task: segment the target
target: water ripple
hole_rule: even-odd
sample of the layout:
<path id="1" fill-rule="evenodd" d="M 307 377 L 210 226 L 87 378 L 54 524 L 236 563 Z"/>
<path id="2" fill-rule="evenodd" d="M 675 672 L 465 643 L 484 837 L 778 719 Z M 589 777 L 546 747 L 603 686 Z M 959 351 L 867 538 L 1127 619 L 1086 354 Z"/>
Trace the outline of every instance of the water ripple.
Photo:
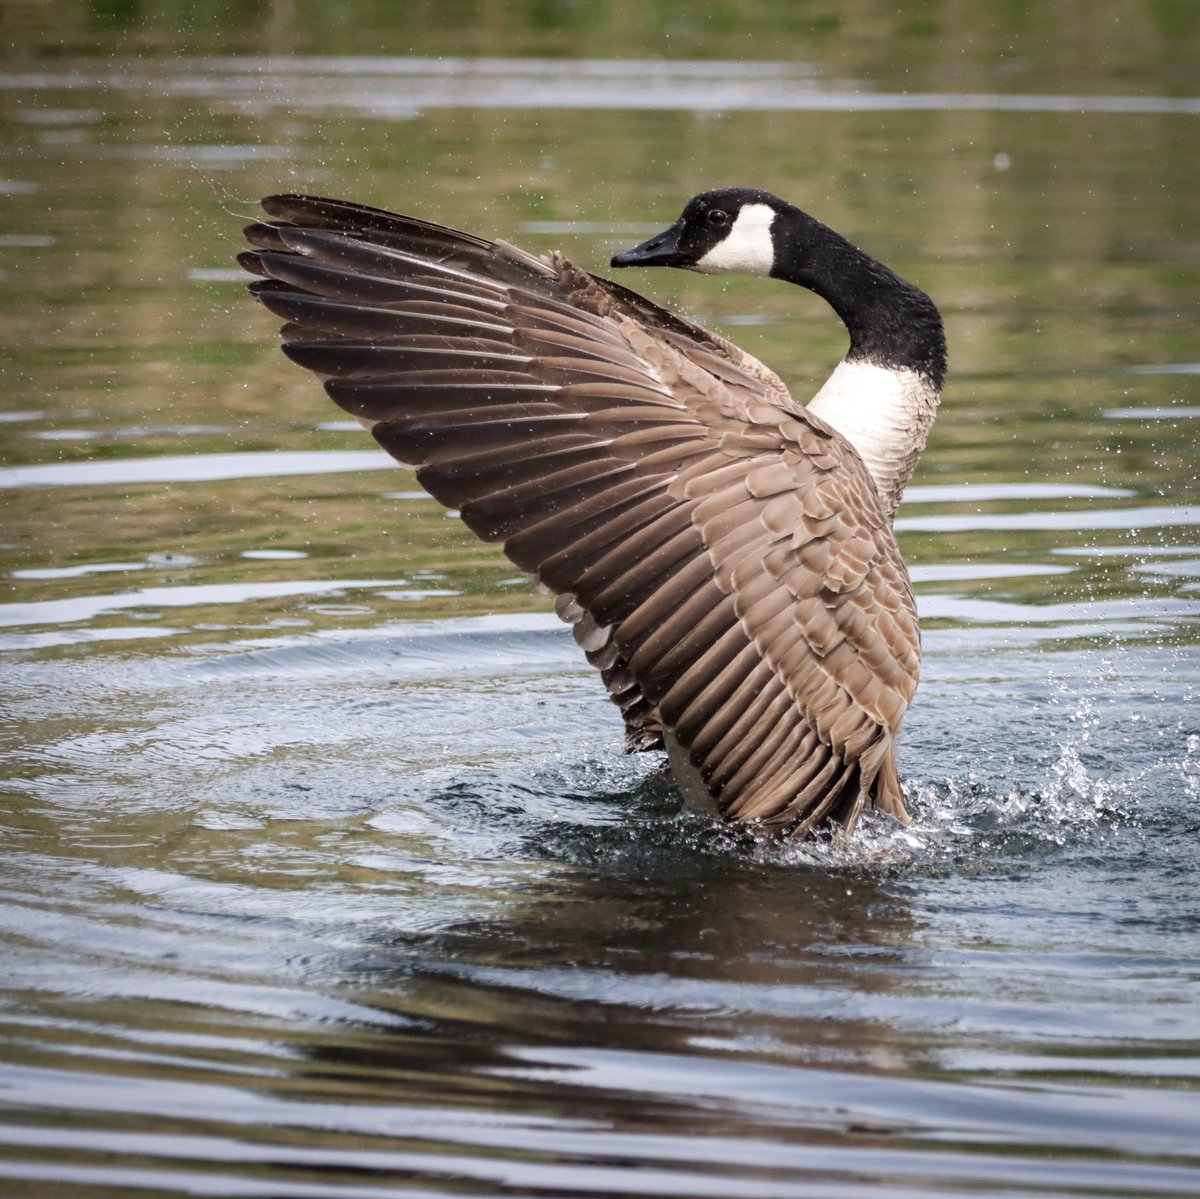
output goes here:
<path id="1" fill-rule="evenodd" d="M 1189 116 L 1200 114 L 1200 96 L 984 93 L 970 92 L 877 92 L 853 83 L 834 85 L 818 81 L 814 68 L 804 63 L 622 59 L 576 60 L 517 58 L 254 57 L 247 56 L 140 63 L 128 61 L 116 72 L 10 71 L 0 76 L 0 88 L 19 90 L 110 88 L 118 91 L 219 98 L 257 112 L 281 106 L 312 110 L 348 109 L 377 116 L 410 117 L 427 108 L 544 108 L 622 110 L 880 112 L 995 112 Z M 189 162 L 207 154 L 220 160 L 233 150 L 261 157 L 265 147 L 164 147 Z"/>
<path id="2" fill-rule="evenodd" d="M 109 485 L 186 482 L 369 470 L 396 469 L 396 460 L 381 451 L 282 451 L 169 456 L 139 459 L 103 460 L 0 468 L 0 488 Z"/>

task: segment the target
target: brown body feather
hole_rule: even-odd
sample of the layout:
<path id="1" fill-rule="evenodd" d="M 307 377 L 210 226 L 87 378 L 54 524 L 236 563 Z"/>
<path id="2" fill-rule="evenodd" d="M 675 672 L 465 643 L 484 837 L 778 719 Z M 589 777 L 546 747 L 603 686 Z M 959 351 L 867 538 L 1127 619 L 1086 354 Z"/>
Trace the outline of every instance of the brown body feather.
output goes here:
<path id="1" fill-rule="evenodd" d="M 724 818 L 783 834 L 806 835 L 828 820 L 851 828 L 865 805 L 906 818 L 894 756 L 896 735 L 919 676 L 919 630 L 908 578 L 875 485 L 855 450 L 830 427 L 792 402 L 776 375 L 727 342 L 554 255 L 549 261 L 438 225 L 344 203 L 303 197 L 275 197 L 263 202 L 270 220 L 246 230 L 254 251 L 241 256 L 260 302 L 284 320 L 285 353 L 323 378 L 327 393 L 346 410 L 368 422 L 382 447 L 415 469 L 423 486 L 559 596 L 557 607 L 624 714 L 629 749 L 659 748 L 666 725 Z"/>

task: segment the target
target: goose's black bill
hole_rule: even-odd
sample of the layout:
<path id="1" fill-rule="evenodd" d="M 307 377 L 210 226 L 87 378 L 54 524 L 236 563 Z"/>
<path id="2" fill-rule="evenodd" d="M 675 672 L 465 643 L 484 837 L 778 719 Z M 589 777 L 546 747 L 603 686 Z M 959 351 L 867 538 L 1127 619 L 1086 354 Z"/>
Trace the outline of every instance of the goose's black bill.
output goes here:
<path id="1" fill-rule="evenodd" d="M 680 266 L 684 264 L 685 257 L 680 248 L 680 238 L 683 231 L 682 221 L 676 224 L 640 245 L 616 255 L 611 259 L 611 266 L 615 268 L 641 266 Z"/>

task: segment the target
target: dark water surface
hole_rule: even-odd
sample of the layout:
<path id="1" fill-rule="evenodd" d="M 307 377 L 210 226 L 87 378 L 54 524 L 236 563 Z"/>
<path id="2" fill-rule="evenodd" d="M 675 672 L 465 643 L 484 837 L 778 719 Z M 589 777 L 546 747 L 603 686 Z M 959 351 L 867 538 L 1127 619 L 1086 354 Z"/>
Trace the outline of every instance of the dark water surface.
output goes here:
<path id="1" fill-rule="evenodd" d="M 1200 19 L 1184 4 L 595 6 L 202 6 L 183 28 L 170 8 L 13 3 L 0 80 L 0 711 L 0 1188 L 5 1195 L 550 1196 L 1200 1195 L 1200 481 L 1200 154 Z M 612 252 L 660 228 L 697 189 L 757 183 L 808 207 L 927 288 L 945 309 L 954 368 L 939 422 L 897 522 L 926 625 L 924 678 L 901 744 L 914 825 L 871 821 L 850 846 L 740 847 L 681 805 L 653 757 L 623 757 L 619 718 L 541 595 L 377 452 L 275 348 L 275 323 L 246 298 L 230 262 L 259 194 L 309 189 L 402 208 L 602 267 Z M 625 280 L 735 336 L 808 396 L 842 353 L 843 333 L 817 300 L 781 285 L 660 273 Z"/>

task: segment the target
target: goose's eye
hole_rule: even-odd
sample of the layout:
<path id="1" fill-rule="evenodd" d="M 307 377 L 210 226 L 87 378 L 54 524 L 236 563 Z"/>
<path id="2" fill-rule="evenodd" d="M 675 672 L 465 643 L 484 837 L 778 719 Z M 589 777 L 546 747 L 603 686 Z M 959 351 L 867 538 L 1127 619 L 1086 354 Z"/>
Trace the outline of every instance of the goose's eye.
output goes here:
<path id="1" fill-rule="evenodd" d="M 707 214 L 707 220 L 709 224 L 715 227 L 726 227 L 730 222 L 730 216 L 726 211 L 716 208 L 712 208 Z"/>

